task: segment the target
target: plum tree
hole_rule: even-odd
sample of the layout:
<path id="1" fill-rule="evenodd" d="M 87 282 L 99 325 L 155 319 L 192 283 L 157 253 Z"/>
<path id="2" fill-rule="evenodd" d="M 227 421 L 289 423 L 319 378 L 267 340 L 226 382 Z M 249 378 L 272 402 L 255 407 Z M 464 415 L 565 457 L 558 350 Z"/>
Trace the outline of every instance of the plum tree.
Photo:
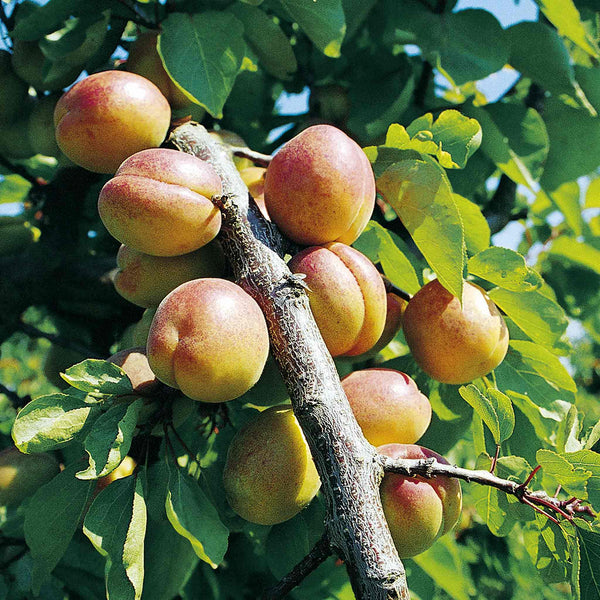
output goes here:
<path id="1" fill-rule="evenodd" d="M 0 506 L 16 506 L 25 498 L 31 495 L 40 487 L 52 479 L 60 470 L 58 462 L 51 453 L 25 454 L 12 446 L 0 451 Z"/>
<path id="2" fill-rule="evenodd" d="M 372 347 L 381 336 L 385 322 L 386 312 L 386 300 L 385 289 L 382 279 L 372 263 L 362 254 L 346 244 L 337 242 L 319 246 L 309 247 L 294 256 L 289 264 L 290 271 L 305 274 L 305 282 L 310 290 L 309 295 L 311 308 L 326 345 L 333 356 L 352 356 L 364 353 Z"/>
<path id="3" fill-rule="evenodd" d="M 316 495 L 321 483 L 301 428 L 290 406 L 280 405 L 266 409 L 237 433 L 229 446 L 226 463 L 223 472 L 223 479 L 227 500 L 234 511 L 247 520 L 257 524 L 272 525 L 290 519 L 305 507 Z"/>
<path id="4" fill-rule="evenodd" d="M 392 369 L 372 368 L 354 371 L 342 379 L 342 385 L 350 403 L 353 412 L 367 440 L 376 447 L 392 443 L 413 444 L 424 434 L 431 420 L 431 405 L 427 397 L 420 392 L 415 382 L 406 374 Z"/>
<path id="5" fill-rule="evenodd" d="M 462 302 L 445 289 L 437 279 L 423 286 L 409 301 L 403 319 L 404 334 L 413 356 L 421 368 L 433 378 L 444 383 L 461 384 L 485 375 L 501 363 L 507 351 L 509 339 L 508 330 L 500 312 L 484 290 L 468 281 L 464 284 Z"/>
<path id="6" fill-rule="evenodd" d="M 426 550 L 441 536 L 449 532 L 456 524 L 460 515 L 462 506 L 462 494 L 459 480 L 439 476 L 430 480 L 422 477 L 408 477 L 387 473 L 381 484 L 381 500 L 394 542 L 401 558 L 409 558 Z M 387 444 L 378 448 L 378 452 L 393 458 L 427 459 L 432 458 L 443 464 L 448 464 L 445 459 L 433 451 L 423 447 L 409 444 Z"/>
<path id="7" fill-rule="evenodd" d="M 170 123 L 171 111 L 167 100 L 153 83 L 136 74 L 118 71 L 107 71 L 92 75 L 80 81 L 61 97 L 57 103 L 54 115 L 57 143 L 66 156 L 79 165 L 89 170 L 102 173 L 114 173 L 126 158 L 142 150 L 160 145 L 165 137 Z M 119 145 L 113 142 L 119 138 Z"/>
<path id="8" fill-rule="evenodd" d="M 115 288 L 120 295 L 134 304 L 146 308 L 157 307 L 166 295 L 181 284 L 193 279 L 205 277 L 221 277 L 225 271 L 225 260 L 221 249 L 217 242 L 212 242 L 193 252 L 172 257 L 154 256 L 140 252 L 121 244 L 117 256 L 118 269 L 114 275 L 114 282 Z"/>
<path id="9" fill-rule="evenodd" d="M 167 149 L 149 149 L 137 153 L 125 160 L 111 180 L 102 188 L 98 201 L 99 214 L 108 231 L 121 242 L 135 250 L 156 256 L 176 256 L 194 251 L 210 242 L 218 233 L 221 222 L 220 214 L 209 198 L 222 192 L 220 179 L 209 164 L 190 155 Z"/>
<path id="10" fill-rule="evenodd" d="M 291 140 L 277 153 L 267 168 L 265 179 L 265 202 L 268 213 L 286 235 L 296 242 L 306 245 L 320 245 L 336 241 L 350 244 L 355 241 L 366 225 L 372 213 L 375 199 L 375 183 L 370 164 L 360 146 L 340 130 L 328 125 L 317 125 L 306 129 Z"/>
<path id="11" fill-rule="evenodd" d="M 240 287 L 226 280 L 210 278 L 192 280 L 183 284 L 171 292 L 159 305 L 151 326 L 147 343 L 148 360 L 151 368 L 159 379 L 172 387 L 179 389 L 190 398 L 207 402 L 221 402 L 237 398 L 249 389 L 258 381 L 267 360 L 269 349 L 269 338 L 264 316 L 256 302 Z M 239 327 L 240 322 L 244 322 L 244 328 Z"/>

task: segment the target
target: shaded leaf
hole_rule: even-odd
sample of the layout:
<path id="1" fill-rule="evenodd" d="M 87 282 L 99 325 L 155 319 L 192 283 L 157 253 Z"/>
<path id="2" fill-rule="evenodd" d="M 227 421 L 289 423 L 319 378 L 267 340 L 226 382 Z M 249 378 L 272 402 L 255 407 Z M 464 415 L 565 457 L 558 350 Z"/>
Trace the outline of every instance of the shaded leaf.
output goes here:
<path id="1" fill-rule="evenodd" d="M 341 0 L 320 0 L 316 2 L 307 3 L 290 0 L 276 0 L 307 35 L 319 50 L 329 57 L 335 58 L 340 56 L 341 45 L 346 31 L 346 26 L 344 13 Z"/>
<path id="2" fill-rule="evenodd" d="M 138 415 L 144 404 L 144 400 L 139 398 L 131 402 L 115 404 L 111 407 L 97 419 L 92 430 L 85 439 L 84 446 L 89 458 L 89 464 L 88 468 L 75 474 L 80 479 L 95 479 L 106 475 L 118 467 L 129 451 L 137 423 Z"/>
<path id="3" fill-rule="evenodd" d="M 510 249 L 499 247 L 489 247 L 469 259 L 468 264 L 468 272 L 507 290 L 519 292 L 532 291 L 540 287 L 543 282 L 541 275 L 526 265 L 524 257 L 520 254 Z"/>
<path id="4" fill-rule="evenodd" d="M 144 575 L 144 541 L 147 517 L 141 476 L 132 475 L 113 482 L 100 492 L 90 507 L 84 521 L 83 531 L 100 554 L 106 558 L 105 575 L 107 600 L 137 600 L 141 597 Z"/>
<path id="5" fill-rule="evenodd" d="M 479 206 L 473 202 L 454 192 L 453 197 L 454 201 L 460 213 L 464 228 L 465 241 L 468 253 L 473 254 L 480 252 L 489 247 L 490 243 L 490 227 Z"/>
<path id="6" fill-rule="evenodd" d="M 405 160 L 392 164 L 377 180 L 377 187 L 384 198 L 393 208 L 409 232 L 411 236 L 444 287 L 454 295 L 462 298 L 464 255 L 464 231 L 460 214 L 454 202 L 450 186 L 440 167 L 425 156 L 423 160 Z"/>
<path id="7" fill-rule="evenodd" d="M 290 42 L 277 23 L 262 10 L 246 4 L 237 3 L 228 8 L 244 25 L 244 36 L 249 46 L 256 55 L 267 72 L 276 77 L 282 79 L 286 78 L 297 69 L 297 62 Z"/>
<path id="8" fill-rule="evenodd" d="M 215 569 L 222 560 L 227 549 L 229 531 L 221 521 L 215 507 L 210 501 L 196 481 L 178 468 L 173 468 L 170 475 L 169 484 L 165 506 L 168 518 L 174 528 L 179 534 L 188 539 L 197 555 Z"/>
<path id="9" fill-rule="evenodd" d="M 33 573 L 33 589 L 38 593 L 42 584 L 54 569 L 64 554 L 79 524 L 95 488 L 95 482 L 84 482 L 75 478 L 74 473 L 81 465 L 74 464 L 67 467 L 49 482 L 38 489 L 26 506 L 24 528 L 26 541 L 34 560 Z"/>
<path id="10" fill-rule="evenodd" d="M 28 453 L 45 451 L 63 446 L 77 438 L 83 436 L 89 427 L 100 414 L 98 408 L 84 402 L 76 396 L 60 393 L 38 397 L 27 404 L 18 414 L 12 429 L 12 436 L 15 443 L 22 452 Z"/>
<path id="11" fill-rule="evenodd" d="M 158 50 L 169 76 L 182 88 L 189 99 L 201 105 L 214 117 L 221 119 L 223 106 L 231 91 L 237 75 L 241 70 L 246 51 L 246 45 L 243 39 L 244 27 L 238 19 L 229 13 L 208 10 L 204 12 L 194 14 L 172 13 L 161 24 L 161 34 L 158 40 Z"/>
<path id="12" fill-rule="evenodd" d="M 578 575 L 578 584 L 580 591 L 580 596 L 581 600 L 595 600 L 600 597 L 600 533 L 597 531 L 593 531 L 583 526 L 578 526 L 576 529 L 579 548 L 580 565 Z"/>
<path id="13" fill-rule="evenodd" d="M 66 369 L 65 373 L 61 375 L 63 379 L 73 387 L 86 393 L 103 394 L 127 394 L 132 392 L 133 388 L 130 380 L 123 370 L 115 364 L 108 361 L 93 359 L 87 359 Z"/>

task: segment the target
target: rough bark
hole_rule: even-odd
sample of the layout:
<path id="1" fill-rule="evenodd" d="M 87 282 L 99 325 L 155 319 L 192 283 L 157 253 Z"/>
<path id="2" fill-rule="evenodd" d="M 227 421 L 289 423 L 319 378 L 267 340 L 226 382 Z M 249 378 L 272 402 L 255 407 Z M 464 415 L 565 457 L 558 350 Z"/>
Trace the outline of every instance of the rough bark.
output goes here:
<path id="1" fill-rule="evenodd" d="M 236 170 L 227 149 L 209 136 L 203 127 L 194 123 L 188 123 L 174 130 L 169 141 L 176 147 L 210 162 L 223 180 L 223 197 L 217 201 L 222 211 L 223 223 L 220 239 L 239 283 L 260 305 L 268 322 L 272 351 L 289 391 L 294 411 L 305 434 L 322 482 L 322 492 L 326 500 L 328 512 L 325 527 L 332 548 L 345 562 L 357 600 L 407 600 L 409 596 L 404 569 L 395 549 L 381 506 L 379 484 L 383 475 L 383 468 L 374 448 L 366 441 L 353 415 L 343 390 L 333 361 L 327 350 L 311 313 L 306 291 L 301 279 L 291 274 L 281 257 L 285 244 L 277 233 L 261 220 L 256 211 L 248 210 L 248 193 Z"/>

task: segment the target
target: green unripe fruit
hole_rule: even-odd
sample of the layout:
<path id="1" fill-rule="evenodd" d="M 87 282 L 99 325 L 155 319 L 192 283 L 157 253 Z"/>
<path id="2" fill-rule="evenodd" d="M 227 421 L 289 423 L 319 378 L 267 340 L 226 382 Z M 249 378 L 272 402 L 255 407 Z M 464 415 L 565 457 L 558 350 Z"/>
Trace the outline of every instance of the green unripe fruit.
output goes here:
<path id="1" fill-rule="evenodd" d="M 33 454 L 23 454 L 15 447 L 9 447 L 0 452 L 0 505 L 15 506 L 21 503 L 23 499 L 34 493 L 38 488 L 51 480 L 60 471 L 59 464 L 53 456 L 47 453 Z"/>
<path id="2" fill-rule="evenodd" d="M 223 475 L 223 479 L 227 500 L 235 512 L 248 521 L 265 525 L 271 525 L 285 521 L 293 517 L 313 499 L 321 484 L 309 448 L 291 407 L 285 405 L 272 407 L 264 411 L 237 433 L 230 445 Z"/>

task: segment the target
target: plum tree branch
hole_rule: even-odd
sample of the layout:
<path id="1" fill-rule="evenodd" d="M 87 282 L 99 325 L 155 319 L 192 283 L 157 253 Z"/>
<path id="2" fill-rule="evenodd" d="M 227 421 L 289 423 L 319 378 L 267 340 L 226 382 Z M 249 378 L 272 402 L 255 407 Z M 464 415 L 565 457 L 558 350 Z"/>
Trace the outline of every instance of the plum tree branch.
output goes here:
<path id="1" fill-rule="evenodd" d="M 283 246 L 282 242 L 265 237 L 265 231 L 254 213 L 248 210 L 248 191 L 236 170 L 227 149 L 213 140 L 201 125 L 186 123 L 173 131 L 170 140 L 174 146 L 210 162 L 222 179 L 223 197 L 215 200 L 221 205 L 223 223 L 219 239 L 232 266 L 238 283 L 259 303 L 268 323 L 272 352 L 288 389 L 294 411 L 306 437 L 322 482 L 322 493 L 327 505 L 325 531 L 333 551 L 344 560 L 356 598 L 360 600 L 407 600 L 409 596 L 404 569 L 396 550 L 383 513 L 379 491 L 383 470 L 375 450 L 365 439 L 350 408 L 333 361 L 324 343 L 310 310 L 306 291 L 292 275 L 276 250 Z"/>
<path id="2" fill-rule="evenodd" d="M 304 558 L 285 576 L 274 586 L 268 590 L 262 595 L 261 600 L 281 600 L 293 589 L 325 561 L 332 553 L 328 538 L 324 534 Z"/>
<path id="3" fill-rule="evenodd" d="M 527 488 L 529 480 L 522 483 L 501 478 L 486 470 L 472 470 L 438 462 L 434 458 L 422 459 L 394 459 L 380 454 L 379 459 L 382 463 L 385 472 L 408 476 L 420 476 L 428 478 L 439 476 L 451 477 L 478 484 L 493 487 L 515 497 L 523 503 L 550 509 L 569 520 L 576 514 L 594 516 L 593 512 L 589 506 L 581 504 L 578 499 L 560 500 L 542 491 L 532 491 Z"/>

